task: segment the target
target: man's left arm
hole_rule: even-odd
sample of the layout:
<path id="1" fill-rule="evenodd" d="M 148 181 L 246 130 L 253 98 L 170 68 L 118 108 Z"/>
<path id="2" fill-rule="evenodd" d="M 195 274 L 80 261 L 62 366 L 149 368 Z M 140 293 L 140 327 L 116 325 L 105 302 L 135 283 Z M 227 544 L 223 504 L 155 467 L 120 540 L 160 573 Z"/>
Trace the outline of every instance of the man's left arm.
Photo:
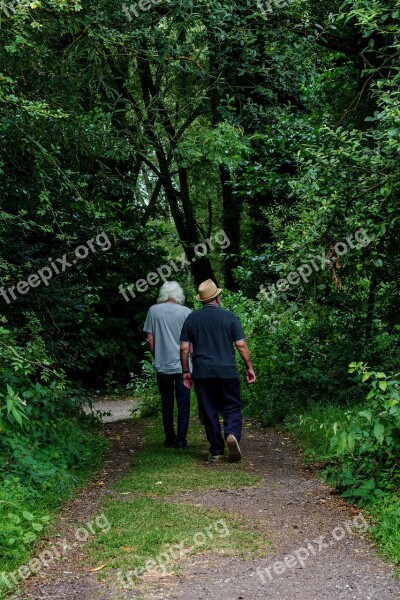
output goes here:
<path id="1" fill-rule="evenodd" d="M 244 339 L 234 342 L 240 354 L 245 365 L 245 375 L 246 379 L 249 384 L 255 383 L 256 377 L 253 367 L 251 359 L 250 352 L 246 343 Z"/>
<path id="2" fill-rule="evenodd" d="M 240 354 L 243 361 L 245 365 L 245 378 L 249 384 L 255 383 L 256 377 L 253 367 L 249 350 L 244 338 L 245 338 L 244 332 L 239 320 L 235 315 L 234 317 L 232 334 L 235 345 Z"/>

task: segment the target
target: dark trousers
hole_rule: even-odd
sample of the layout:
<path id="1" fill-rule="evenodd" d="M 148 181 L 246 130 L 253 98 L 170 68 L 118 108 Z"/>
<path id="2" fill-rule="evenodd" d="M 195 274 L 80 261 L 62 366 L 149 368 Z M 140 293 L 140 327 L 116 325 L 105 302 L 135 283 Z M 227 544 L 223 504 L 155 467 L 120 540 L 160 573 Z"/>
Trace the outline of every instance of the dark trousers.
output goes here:
<path id="1" fill-rule="evenodd" d="M 210 453 L 213 455 L 224 455 L 224 442 L 229 434 L 234 434 L 238 441 L 240 441 L 242 430 L 242 421 L 240 391 L 240 383 L 239 379 L 196 379 L 194 382 L 196 392 L 202 411 L 206 434 L 208 440 L 210 444 Z M 224 423 L 224 439 L 222 436 L 219 418 L 219 414 L 222 415 Z"/>
<path id="2" fill-rule="evenodd" d="M 187 433 L 189 424 L 190 408 L 190 390 L 183 385 L 183 374 L 167 374 L 157 373 L 157 381 L 162 403 L 162 412 L 163 424 L 167 443 L 176 443 L 177 447 L 185 448 L 187 444 Z M 175 434 L 174 425 L 174 400 L 176 398 L 178 412 L 177 425 L 177 434 Z"/>

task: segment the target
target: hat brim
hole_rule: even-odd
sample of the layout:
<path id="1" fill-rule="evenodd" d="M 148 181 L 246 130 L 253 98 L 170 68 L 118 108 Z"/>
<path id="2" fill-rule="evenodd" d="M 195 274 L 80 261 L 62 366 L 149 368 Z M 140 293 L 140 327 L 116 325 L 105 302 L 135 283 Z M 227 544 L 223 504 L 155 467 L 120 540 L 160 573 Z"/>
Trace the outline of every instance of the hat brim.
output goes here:
<path id="1" fill-rule="evenodd" d="M 212 296 L 205 298 L 202 299 L 198 293 L 196 296 L 196 300 L 203 303 L 206 302 L 208 302 L 214 299 L 218 296 L 223 292 L 223 290 L 222 288 L 218 288 L 217 290 Z"/>

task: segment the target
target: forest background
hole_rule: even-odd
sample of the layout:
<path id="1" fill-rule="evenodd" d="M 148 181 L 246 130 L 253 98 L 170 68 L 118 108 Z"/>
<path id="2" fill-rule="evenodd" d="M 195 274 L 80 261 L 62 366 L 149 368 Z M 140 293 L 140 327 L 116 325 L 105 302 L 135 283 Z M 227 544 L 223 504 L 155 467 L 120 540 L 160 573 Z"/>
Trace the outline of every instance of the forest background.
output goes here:
<path id="1" fill-rule="evenodd" d="M 100 460 L 102 445 L 81 410 L 89 391 L 134 385 L 135 391 L 153 381 L 143 342 L 142 326 L 147 309 L 155 301 L 164 265 L 177 264 L 173 274 L 186 290 L 188 306 L 195 307 L 194 288 L 210 276 L 224 288 L 223 305 L 237 313 L 245 328 L 259 381 L 253 391 L 243 386 L 245 411 L 267 424 L 289 427 L 311 458 L 324 463 L 326 478 L 350 499 L 378 514 L 382 545 L 392 558 L 400 560 L 398 484 L 400 445 L 399 347 L 400 27 L 399 0 L 298 0 L 270 3 L 247 0 L 174 0 L 149 4 L 137 11 L 111 0 L 44 0 L 1 5 L 0 28 L 1 325 L 0 330 L 0 553 L 10 565 L 18 564 L 45 526 L 43 514 L 69 492 Z M 146 411 L 154 410 L 154 397 L 149 397 Z"/>

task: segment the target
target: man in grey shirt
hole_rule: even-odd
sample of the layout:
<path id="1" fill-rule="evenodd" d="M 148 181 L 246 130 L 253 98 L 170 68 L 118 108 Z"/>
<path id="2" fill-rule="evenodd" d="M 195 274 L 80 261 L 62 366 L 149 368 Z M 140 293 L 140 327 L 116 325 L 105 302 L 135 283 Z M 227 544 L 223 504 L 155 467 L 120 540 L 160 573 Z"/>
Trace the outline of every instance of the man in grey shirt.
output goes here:
<path id="1" fill-rule="evenodd" d="M 184 292 L 178 282 L 166 282 L 160 289 L 157 303 L 149 309 L 144 326 L 144 331 L 147 335 L 147 341 L 154 358 L 154 364 L 157 374 L 157 381 L 162 403 L 162 415 L 165 434 L 164 446 L 184 449 L 187 444 L 187 435 L 190 411 L 190 390 L 184 386 L 180 356 L 180 334 L 184 323 L 191 310 L 183 305 L 185 300 Z M 177 433 L 174 428 L 174 400 L 175 396 L 178 410 Z"/>

